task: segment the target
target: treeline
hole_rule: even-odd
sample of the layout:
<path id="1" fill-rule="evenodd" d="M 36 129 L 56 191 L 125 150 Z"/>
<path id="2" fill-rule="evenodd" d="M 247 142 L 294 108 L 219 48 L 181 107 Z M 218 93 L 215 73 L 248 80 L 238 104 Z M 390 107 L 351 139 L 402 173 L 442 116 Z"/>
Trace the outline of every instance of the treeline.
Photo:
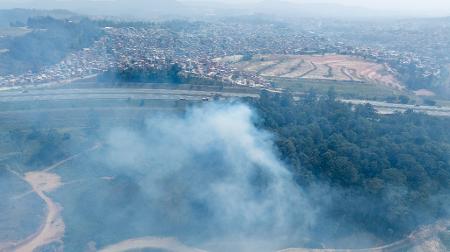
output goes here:
<path id="1" fill-rule="evenodd" d="M 33 30 L 33 31 L 23 36 L 13 37 L 3 43 L 9 51 L 0 55 L 0 74 L 10 74 L 23 73 L 29 71 L 38 72 L 42 67 L 58 63 L 69 53 L 86 47 L 90 47 L 95 40 L 99 39 L 102 34 L 101 28 L 92 21 L 88 19 L 84 19 L 77 21 L 63 20 L 55 19 L 51 17 L 37 17 L 28 19 L 27 27 Z"/>
<path id="2" fill-rule="evenodd" d="M 0 10 L 0 27 L 6 28 L 11 26 L 15 27 L 20 26 L 20 27 L 25 26 L 28 19 L 32 17 L 45 16 L 50 16 L 59 19 L 72 18 L 70 17 L 78 16 L 74 13 L 66 10 L 48 10 L 26 9 L 22 9 L 4 9 Z"/>
<path id="3" fill-rule="evenodd" d="M 420 69 L 413 63 L 408 65 L 404 65 L 397 63 L 395 67 L 399 74 L 399 80 L 405 83 L 408 88 L 413 90 L 424 89 L 432 89 L 434 90 L 439 87 L 440 84 L 436 78 L 432 75 L 425 75 L 424 70 Z"/>
<path id="4" fill-rule="evenodd" d="M 161 83 L 182 84 L 182 79 L 180 73 L 182 69 L 179 65 L 175 64 L 161 69 L 146 67 L 131 67 L 120 69 L 112 69 L 97 77 L 97 80 L 102 83 L 113 83 L 117 85 L 125 85 L 125 83 Z"/>
<path id="5" fill-rule="evenodd" d="M 262 93 L 261 99 L 252 102 L 261 117 L 260 126 L 275 133 L 276 137 L 276 144 L 283 159 L 289 166 L 299 186 L 311 190 L 321 184 L 332 198 L 328 200 L 317 199 L 319 205 L 323 203 L 324 219 L 334 220 L 338 223 L 333 227 L 336 234 L 344 232 L 351 226 L 370 232 L 385 239 L 396 239 L 423 224 L 447 216 L 450 204 L 450 119 L 429 116 L 415 113 L 410 111 L 387 116 L 378 115 L 373 107 L 368 105 L 353 106 L 336 101 L 334 93 L 330 91 L 328 96 L 318 97 L 311 91 L 304 100 L 296 102 L 289 93 L 280 94 Z"/>
<path id="6" fill-rule="evenodd" d="M 97 79 L 98 83 L 111 86 L 142 86 L 160 83 L 171 84 L 175 85 L 186 84 L 217 86 L 222 86 L 226 85 L 222 81 L 195 76 L 183 73 L 180 65 L 176 64 L 173 64 L 157 68 L 133 66 L 117 69 L 112 69 L 98 76 Z"/>

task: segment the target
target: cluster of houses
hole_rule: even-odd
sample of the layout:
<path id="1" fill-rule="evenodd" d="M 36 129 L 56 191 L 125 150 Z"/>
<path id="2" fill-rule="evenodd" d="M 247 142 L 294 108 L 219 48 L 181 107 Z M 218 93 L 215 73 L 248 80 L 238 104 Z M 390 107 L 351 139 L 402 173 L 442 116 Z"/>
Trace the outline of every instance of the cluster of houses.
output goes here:
<path id="1" fill-rule="evenodd" d="M 155 26 L 151 26 L 142 28 L 130 27 L 121 28 L 105 27 L 105 36 L 88 48 L 72 53 L 59 63 L 42 69 L 36 73 L 30 72 L 19 75 L 0 76 L 0 82 L 2 86 L 35 85 L 42 83 L 63 82 L 98 74 L 113 68 L 122 68 L 133 67 L 158 69 L 173 64 L 177 64 L 181 67 L 184 74 L 191 75 L 202 78 L 217 80 L 232 84 L 259 87 L 265 86 L 269 84 L 265 79 L 255 74 L 241 72 L 227 64 L 213 59 L 230 55 L 245 54 L 275 53 L 286 54 L 302 53 L 312 50 L 332 50 L 327 41 L 321 40 L 311 34 L 294 33 L 272 25 L 257 25 L 237 23 L 219 23 L 204 24 L 191 30 L 173 31 L 172 29 Z"/>
<path id="2" fill-rule="evenodd" d="M 275 24 L 255 24 L 244 22 L 217 22 L 202 24 L 180 29 L 155 25 L 139 27 L 104 27 L 105 35 L 90 47 L 77 52 L 72 53 L 59 63 L 42 69 L 36 73 L 29 72 L 19 75 L 0 76 L 0 85 L 4 86 L 33 85 L 52 82 L 63 82 L 98 74 L 114 68 L 122 69 L 129 67 L 149 68 L 156 69 L 178 64 L 184 74 L 207 79 L 217 80 L 236 85 L 242 85 L 254 87 L 263 87 L 270 84 L 264 79 L 256 74 L 241 72 L 225 62 L 214 59 L 235 55 L 280 54 L 315 54 L 336 53 L 360 56 L 394 66 L 401 64 L 408 65 L 415 64 L 418 69 L 422 69 L 424 75 L 439 75 L 439 67 L 429 58 L 419 57 L 412 53 L 402 53 L 392 50 L 385 50 L 366 47 L 351 47 L 343 43 L 331 41 L 312 32 L 300 32 Z"/>

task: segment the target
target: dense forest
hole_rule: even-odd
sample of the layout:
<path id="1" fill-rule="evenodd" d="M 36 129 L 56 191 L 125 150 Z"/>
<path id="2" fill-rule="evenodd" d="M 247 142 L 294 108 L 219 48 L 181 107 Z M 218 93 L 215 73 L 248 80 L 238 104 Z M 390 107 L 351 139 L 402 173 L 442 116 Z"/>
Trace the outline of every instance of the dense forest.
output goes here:
<path id="1" fill-rule="evenodd" d="M 122 87 L 125 86 L 143 86 L 154 83 L 161 83 L 177 85 L 182 84 L 210 85 L 215 86 L 222 86 L 226 85 L 222 81 L 206 78 L 194 76 L 183 73 L 180 65 L 176 64 L 172 64 L 163 67 L 157 68 L 145 67 L 131 66 L 119 69 L 111 69 L 98 76 L 97 79 L 99 85 L 118 86 Z"/>
<path id="2" fill-rule="evenodd" d="M 44 66 L 51 65 L 59 62 L 69 53 L 89 46 L 102 35 L 102 31 L 96 23 L 87 19 L 83 19 L 79 21 L 61 20 L 50 17 L 37 17 L 28 19 L 27 27 L 33 31 L 23 36 L 12 37 L 1 43 L 9 52 L 0 55 L 0 74 L 8 74 L 21 73 L 29 71 L 37 72 Z"/>
<path id="3" fill-rule="evenodd" d="M 423 70 L 419 68 L 414 64 L 412 63 L 408 65 L 404 65 L 396 63 L 392 64 L 398 72 L 398 76 L 401 81 L 410 89 L 414 90 L 423 89 L 423 88 L 428 89 L 438 90 L 441 86 L 442 82 L 441 78 L 434 77 L 433 75 L 426 75 Z M 444 68 L 440 69 L 444 71 Z M 444 78 L 444 76 L 441 77 Z"/>
<path id="4" fill-rule="evenodd" d="M 180 74 L 181 68 L 179 65 L 175 64 L 162 69 L 158 69 L 135 67 L 130 67 L 122 69 L 112 69 L 99 76 L 97 79 L 100 82 L 112 83 L 116 83 L 119 85 L 125 83 L 165 83 L 180 84 L 182 81 Z"/>
<path id="5" fill-rule="evenodd" d="M 281 156 L 291 169 L 299 185 L 313 191 L 320 187 L 330 195 L 330 202 L 319 198 L 317 203 L 323 205 L 325 219 L 332 219 L 336 221 L 335 233 L 348 232 L 350 224 L 388 240 L 397 238 L 408 233 L 419 225 L 437 220 L 448 215 L 450 186 L 450 119 L 429 116 L 415 113 L 410 111 L 387 116 L 378 115 L 371 105 L 362 105 L 355 107 L 336 101 L 334 92 L 330 91 L 328 95 L 318 98 L 312 91 L 301 101 L 296 102 L 290 94 L 272 94 L 264 92 L 261 99 L 252 102 L 261 117 L 260 126 L 275 133 L 277 146 Z"/>

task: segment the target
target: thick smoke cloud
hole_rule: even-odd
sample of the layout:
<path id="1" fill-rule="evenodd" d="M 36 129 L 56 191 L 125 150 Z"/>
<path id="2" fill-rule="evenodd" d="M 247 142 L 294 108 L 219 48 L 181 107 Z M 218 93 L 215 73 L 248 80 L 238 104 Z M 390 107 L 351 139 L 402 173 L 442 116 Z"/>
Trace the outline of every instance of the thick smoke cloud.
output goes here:
<path id="1" fill-rule="evenodd" d="M 107 154 L 103 156 L 104 162 L 119 173 L 138 178 L 139 185 L 152 209 L 147 214 L 148 219 L 167 228 L 167 234 L 177 236 L 211 251 L 271 251 L 288 246 L 306 237 L 309 227 L 313 225 L 315 213 L 306 196 L 292 180 L 290 173 L 278 159 L 274 149 L 272 135 L 254 127 L 255 115 L 248 106 L 240 104 L 210 104 L 192 109 L 184 115 L 156 116 L 148 119 L 144 130 L 134 130 L 126 128 L 114 128 L 107 136 Z"/>

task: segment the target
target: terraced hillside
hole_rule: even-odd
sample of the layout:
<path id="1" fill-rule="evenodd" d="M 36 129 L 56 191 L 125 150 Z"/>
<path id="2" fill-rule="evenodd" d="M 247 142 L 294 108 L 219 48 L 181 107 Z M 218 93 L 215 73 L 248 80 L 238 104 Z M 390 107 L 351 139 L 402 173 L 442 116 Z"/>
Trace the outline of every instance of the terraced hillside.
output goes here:
<path id="1" fill-rule="evenodd" d="M 366 83 L 384 86 L 398 90 L 406 89 L 403 85 L 395 76 L 393 72 L 388 66 L 381 64 L 366 61 L 359 58 L 341 55 L 257 55 L 248 60 L 241 58 L 236 62 L 236 57 L 232 57 L 222 60 L 235 60 L 233 64 L 237 69 L 258 74 L 267 77 L 276 77 L 296 79 L 325 80 L 331 80 L 361 83 Z"/>

